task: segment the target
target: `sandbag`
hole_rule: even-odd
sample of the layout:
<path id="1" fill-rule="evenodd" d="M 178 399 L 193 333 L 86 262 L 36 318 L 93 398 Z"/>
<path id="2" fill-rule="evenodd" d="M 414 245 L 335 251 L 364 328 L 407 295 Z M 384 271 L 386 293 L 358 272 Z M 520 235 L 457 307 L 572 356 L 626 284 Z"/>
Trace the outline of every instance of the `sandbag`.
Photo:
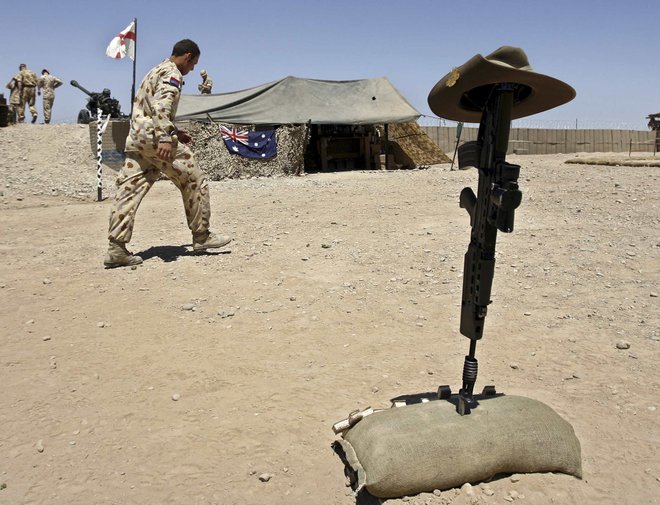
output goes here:
<path id="1" fill-rule="evenodd" d="M 501 473 L 561 472 L 582 478 L 580 445 L 571 425 L 548 406 L 538 401 L 523 397 L 502 395 L 481 400 L 470 415 L 461 416 L 456 413 L 455 405 L 448 401 L 438 400 L 379 411 L 364 418 L 343 434 L 343 439 L 335 442 L 335 449 L 357 478 L 356 493 L 365 487 L 371 495 L 382 498 L 392 498 L 458 487 L 467 482 L 474 483 L 487 480 Z"/>

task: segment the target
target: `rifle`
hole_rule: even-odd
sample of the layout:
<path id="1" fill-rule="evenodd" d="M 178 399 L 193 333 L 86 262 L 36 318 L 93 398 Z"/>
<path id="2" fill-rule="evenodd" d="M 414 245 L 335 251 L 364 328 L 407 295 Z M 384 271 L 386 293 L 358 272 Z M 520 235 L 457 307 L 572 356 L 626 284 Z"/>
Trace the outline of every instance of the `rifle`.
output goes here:
<path id="1" fill-rule="evenodd" d="M 460 207 L 466 209 L 470 217 L 471 240 L 464 258 L 463 286 L 460 325 L 460 332 L 470 339 L 469 352 L 464 361 L 462 387 L 459 392 L 457 410 L 460 415 L 467 415 L 476 404 L 473 393 L 478 371 L 478 362 L 475 356 L 477 341 L 481 339 L 490 298 L 495 266 L 495 250 L 497 231 L 512 233 L 514 226 L 515 209 L 520 205 L 522 196 L 517 183 L 521 167 L 505 161 L 508 144 L 514 96 L 520 85 L 508 83 L 499 83 L 491 86 L 484 102 L 477 140 L 466 143 L 458 148 L 459 168 L 476 167 L 479 173 L 477 195 L 468 186 L 460 193 Z M 486 386 L 483 393 L 486 397 L 496 394 L 493 386 Z"/>

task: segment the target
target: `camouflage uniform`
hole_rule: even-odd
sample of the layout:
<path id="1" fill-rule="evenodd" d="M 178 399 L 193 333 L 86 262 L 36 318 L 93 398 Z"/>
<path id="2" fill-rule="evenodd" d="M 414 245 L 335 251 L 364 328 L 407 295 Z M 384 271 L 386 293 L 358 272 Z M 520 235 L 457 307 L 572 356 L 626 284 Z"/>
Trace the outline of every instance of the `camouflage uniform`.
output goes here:
<path id="1" fill-rule="evenodd" d="M 32 121 L 35 122 L 38 114 L 35 105 L 35 90 L 37 83 L 37 78 L 34 72 L 24 67 L 18 74 L 18 79 L 21 91 L 21 104 L 18 113 L 18 121 L 23 122 L 25 118 L 25 105 L 27 104 L 33 119 Z"/>
<path id="2" fill-rule="evenodd" d="M 213 82 L 213 80 L 207 76 L 206 75 L 203 79 L 202 84 L 199 85 L 198 88 L 202 95 L 203 94 L 211 94 L 212 90 Z"/>
<path id="3" fill-rule="evenodd" d="M 47 73 L 39 77 L 37 84 L 39 90 L 43 90 L 43 101 L 44 121 L 46 124 L 50 123 L 51 117 L 52 107 L 55 97 L 54 89 L 62 85 L 63 83 L 60 79 Z"/>
<path id="4" fill-rule="evenodd" d="M 110 241 L 129 243 L 132 235 L 135 214 L 141 201 L 163 171 L 181 192 L 188 224 L 194 236 L 208 233 L 210 214 L 210 198 L 206 174 L 199 168 L 192 152 L 188 146 L 178 143 L 172 137 L 177 132 L 173 123 L 175 117 L 183 82 L 181 73 L 173 62 L 166 60 L 152 69 L 142 81 L 134 99 L 131 127 L 126 143 L 126 158 L 117 180 L 117 191 L 110 217 L 108 237 Z M 158 141 L 172 142 L 172 160 L 166 162 L 157 156 Z"/>
<path id="5" fill-rule="evenodd" d="M 17 118 L 18 113 L 21 105 L 21 98 L 18 83 L 18 73 L 6 85 L 6 87 L 11 90 L 9 100 L 9 115 L 11 123 L 15 123 Z"/>

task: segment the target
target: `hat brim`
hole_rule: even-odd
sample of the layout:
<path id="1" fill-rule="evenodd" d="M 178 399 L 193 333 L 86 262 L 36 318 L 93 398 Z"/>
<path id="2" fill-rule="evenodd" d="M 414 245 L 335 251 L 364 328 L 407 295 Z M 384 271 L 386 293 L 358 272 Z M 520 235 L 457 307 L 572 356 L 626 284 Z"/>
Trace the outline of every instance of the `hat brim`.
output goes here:
<path id="1" fill-rule="evenodd" d="M 555 78 L 529 70 L 523 70 L 491 62 L 479 54 L 473 57 L 460 67 L 444 76 L 432 89 L 428 97 L 429 107 L 437 116 L 456 121 L 479 123 L 483 111 L 466 103 L 465 94 L 477 88 L 498 83 L 510 83 L 521 84 L 530 89 L 520 101 L 514 101 L 511 119 L 517 119 L 542 112 L 566 103 L 576 96 L 575 90 L 569 85 Z"/>

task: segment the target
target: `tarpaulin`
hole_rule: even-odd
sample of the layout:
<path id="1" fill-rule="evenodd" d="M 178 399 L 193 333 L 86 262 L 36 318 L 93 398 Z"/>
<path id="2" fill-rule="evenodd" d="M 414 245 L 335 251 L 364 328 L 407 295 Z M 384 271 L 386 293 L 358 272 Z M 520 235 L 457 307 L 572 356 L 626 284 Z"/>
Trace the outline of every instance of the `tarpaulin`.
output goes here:
<path id="1" fill-rule="evenodd" d="M 290 124 L 379 124 L 415 121 L 421 115 L 399 92 L 386 77 L 346 81 L 337 81 L 306 79 L 289 76 L 276 81 L 240 91 L 207 95 L 181 95 L 176 120 L 208 120 L 209 116 L 216 122 L 239 124 L 269 125 Z"/>

